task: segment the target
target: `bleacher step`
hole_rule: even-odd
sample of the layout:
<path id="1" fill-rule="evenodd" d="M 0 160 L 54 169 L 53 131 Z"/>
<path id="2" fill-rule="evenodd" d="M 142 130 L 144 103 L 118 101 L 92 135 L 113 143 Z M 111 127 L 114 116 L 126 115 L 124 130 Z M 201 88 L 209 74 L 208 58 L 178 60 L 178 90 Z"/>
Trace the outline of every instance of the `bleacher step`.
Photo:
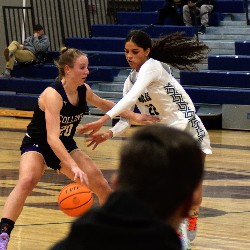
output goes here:
<path id="1" fill-rule="evenodd" d="M 238 40 L 250 40 L 250 34 L 236 34 L 238 35 L 232 34 L 219 34 L 221 35 L 216 34 L 206 33 L 208 34 L 200 35 L 200 39 L 203 40 L 203 38 L 216 41 L 216 40 L 221 41 L 221 40 L 225 41 L 229 40 L 233 41 Z"/>
<path id="2" fill-rule="evenodd" d="M 221 28 L 215 27 L 208 27 L 207 30 L 207 34 L 205 35 L 211 35 L 209 34 L 218 35 L 243 35 L 245 34 L 250 35 L 250 27 L 244 27 L 244 26 L 241 28 L 232 26 L 230 27 L 219 27 Z"/>
<path id="3" fill-rule="evenodd" d="M 226 21 L 224 20 L 222 21 L 220 21 L 220 26 L 224 26 L 228 27 L 233 26 L 242 26 L 240 27 L 244 26 L 242 27 L 246 26 L 246 21 L 230 21 L 226 20 Z"/>

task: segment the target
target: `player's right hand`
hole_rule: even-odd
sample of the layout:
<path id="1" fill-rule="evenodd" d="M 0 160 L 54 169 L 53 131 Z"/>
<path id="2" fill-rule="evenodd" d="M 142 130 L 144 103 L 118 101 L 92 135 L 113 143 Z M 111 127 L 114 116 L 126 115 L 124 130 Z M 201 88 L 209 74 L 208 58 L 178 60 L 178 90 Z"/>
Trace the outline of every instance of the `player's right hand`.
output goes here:
<path id="1" fill-rule="evenodd" d="M 87 184 L 85 185 L 89 186 L 89 183 L 87 175 L 77 166 L 75 166 L 71 168 L 71 172 L 72 171 L 74 175 L 74 179 L 72 180 L 77 181 L 78 178 L 80 182 L 82 184 Z"/>

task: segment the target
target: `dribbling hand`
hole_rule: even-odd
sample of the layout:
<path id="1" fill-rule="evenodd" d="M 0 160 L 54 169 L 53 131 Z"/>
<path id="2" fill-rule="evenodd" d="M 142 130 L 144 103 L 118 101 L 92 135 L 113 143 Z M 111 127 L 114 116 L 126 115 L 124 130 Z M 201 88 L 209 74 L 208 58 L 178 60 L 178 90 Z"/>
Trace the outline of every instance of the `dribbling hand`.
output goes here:
<path id="1" fill-rule="evenodd" d="M 89 183 L 87 175 L 77 166 L 75 167 L 74 167 L 70 170 L 72 171 L 74 175 L 74 179 L 72 180 L 77 181 L 78 177 L 80 182 L 82 184 L 87 184 L 85 185 L 89 186 Z"/>

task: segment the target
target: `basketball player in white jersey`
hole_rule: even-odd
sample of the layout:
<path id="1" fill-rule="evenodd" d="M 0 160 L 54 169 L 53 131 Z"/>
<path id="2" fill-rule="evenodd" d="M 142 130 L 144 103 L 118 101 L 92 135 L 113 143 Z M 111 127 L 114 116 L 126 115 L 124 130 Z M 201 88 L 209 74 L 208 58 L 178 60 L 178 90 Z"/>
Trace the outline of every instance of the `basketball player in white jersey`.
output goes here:
<path id="1" fill-rule="evenodd" d="M 198 141 L 204 154 L 204 161 L 206 155 L 212 153 L 210 145 L 210 141 L 208 133 L 199 117 L 196 115 L 196 111 L 193 103 L 189 96 L 184 89 L 172 75 L 170 65 L 179 69 L 196 69 L 195 65 L 205 59 L 209 48 L 203 42 L 196 43 L 194 39 L 185 37 L 181 33 L 176 33 L 159 39 L 153 42 L 148 34 L 140 30 L 133 30 L 128 35 L 125 41 L 125 56 L 132 70 L 125 82 L 123 91 L 124 97 L 109 111 L 101 118 L 97 121 L 92 123 L 83 125 L 77 132 L 84 133 L 91 131 L 91 136 L 88 140 L 93 149 L 100 143 L 108 139 L 121 134 L 130 126 L 129 120 L 123 118 L 111 129 L 103 133 L 96 133 L 106 121 L 115 117 L 120 114 L 128 108 L 133 109 L 136 105 L 141 113 L 148 114 L 159 117 L 161 123 L 167 126 L 177 128 L 188 132 Z M 197 220 L 199 208 L 202 201 L 202 184 L 201 182 L 189 218 L 184 223 L 180 229 L 180 237 L 183 241 L 183 249 L 191 249 L 189 241 L 194 239 L 196 234 Z M 187 240 L 185 229 L 186 223 L 188 227 L 187 231 L 189 238 Z"/>

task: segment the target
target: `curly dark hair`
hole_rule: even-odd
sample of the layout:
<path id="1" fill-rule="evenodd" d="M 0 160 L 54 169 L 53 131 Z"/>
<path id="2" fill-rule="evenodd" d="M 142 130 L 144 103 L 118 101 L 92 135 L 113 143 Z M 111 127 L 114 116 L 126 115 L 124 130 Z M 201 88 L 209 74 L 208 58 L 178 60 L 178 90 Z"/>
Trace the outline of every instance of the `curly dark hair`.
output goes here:
<path id="1" fill-rule="evenodd" d="M 208 53 L 210 50 L 208 46 L 205 43 L 197 41 L 194 37 L 186 37 L 184 32 L 176 32 L 169 35 L 163 36 L 156 39 L 151 39 L 149 35 L 145 32 L 141 30 L 131 30 L 126 38 L 125 42 L 132 41 L 138 46 L 145 50 L 150 48 L 149 57 L 166 63 L 176 68 L 181 69 L 193 70 L 197 69 L 196 64 L 200 63 L 207 58 Z"/>

